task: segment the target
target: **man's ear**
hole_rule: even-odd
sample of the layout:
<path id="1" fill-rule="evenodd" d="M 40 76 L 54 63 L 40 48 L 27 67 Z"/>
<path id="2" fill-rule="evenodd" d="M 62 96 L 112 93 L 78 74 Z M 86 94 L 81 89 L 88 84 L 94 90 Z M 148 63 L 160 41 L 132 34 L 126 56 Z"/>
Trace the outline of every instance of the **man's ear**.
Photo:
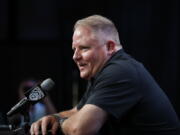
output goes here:
<path id="1" fill-rule="evenodd" d="M 115 42 L 110 40 L 110 41 L 107 42 L 106 46 L 108 53 L 108 55 L 112 55 L 116 50 L 116 46 Z"/>

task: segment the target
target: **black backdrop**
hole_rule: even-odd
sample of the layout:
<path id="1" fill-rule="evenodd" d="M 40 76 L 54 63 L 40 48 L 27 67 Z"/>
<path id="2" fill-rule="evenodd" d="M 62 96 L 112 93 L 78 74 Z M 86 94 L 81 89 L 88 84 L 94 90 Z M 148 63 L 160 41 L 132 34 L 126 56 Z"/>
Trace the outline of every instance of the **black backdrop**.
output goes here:
<path id="1" fill-rule="evenodd" d="M 120 38 L 125 50 L 145 65 L 169 97 L 179 116 L 180 116 L 180 98 L 179 75 L 179 25 L 179 0 L 117 0 L 119 1 L 111 0 L 112 1 L 104 0 L 51 0 L 31 0 L 27 1 L 23 0 L 0 0 L 0 64 L 0 111 L 7 112 L 17 101 L 17 96 L 16 92 L 18 84 L 23 77 L 33 76 L 44 79 L 50 77 L 55 81 L 56 87 L 49 93 L 54 103 L 58 110 L 61 110 L 70 108 L 74 102 L 74 95 L 81 98 L 83 91 L 84 93 L 85 82 L 78 78 L 78 72 L 72 60 L 71 41 L 72 31 L 73 25 L 76 20 L 89 15 L 96 14 L 104 15 L 113 20 L 118 28 L 120 34 Z M 75 90 L 79 87 L 78 91 Z"/>

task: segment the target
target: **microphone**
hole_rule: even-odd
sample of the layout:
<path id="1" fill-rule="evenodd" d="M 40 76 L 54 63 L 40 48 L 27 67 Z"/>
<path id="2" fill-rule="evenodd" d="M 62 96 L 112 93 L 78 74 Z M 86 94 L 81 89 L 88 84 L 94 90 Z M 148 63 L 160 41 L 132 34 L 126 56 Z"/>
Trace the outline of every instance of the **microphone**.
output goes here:
<path id="1" fill-rule="evenodd" d="M 52 80 L 52 79 L 49 78 L 45 80 L 39 85 L 36 85 L 36 86 L 28 90 L 25 94 L 25 98 L 21 99 L 15 106 L 13 106 L 7 114 L 8 117 L 11 116 L 16 113 L 20 112 L 27 106 L 31 104 L 35 104 L 36 103 L 42 99 L 46 96 L 47 92 L 53 88 L 55 84 Z"/>

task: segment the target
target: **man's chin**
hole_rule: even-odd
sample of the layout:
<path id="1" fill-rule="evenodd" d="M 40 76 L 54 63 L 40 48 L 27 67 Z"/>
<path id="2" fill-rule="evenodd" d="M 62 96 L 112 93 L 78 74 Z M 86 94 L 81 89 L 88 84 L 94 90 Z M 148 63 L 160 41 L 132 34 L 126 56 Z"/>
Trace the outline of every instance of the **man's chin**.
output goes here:
<path id="1" fill-rule="evenodd" d="M 83 79 L 89 80 L 89 76 L 87 74 L 81 73 L 80 72 L 80 77 Z"/>

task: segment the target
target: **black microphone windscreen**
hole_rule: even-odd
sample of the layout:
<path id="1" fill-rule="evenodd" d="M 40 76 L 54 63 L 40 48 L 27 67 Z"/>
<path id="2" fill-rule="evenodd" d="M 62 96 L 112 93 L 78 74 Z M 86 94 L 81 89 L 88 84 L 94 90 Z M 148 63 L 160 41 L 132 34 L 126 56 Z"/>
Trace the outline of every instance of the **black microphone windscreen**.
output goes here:
<path id="1" fill-rule="evenodd" d="M 47 92 L 47 91 L 51 90 L 54 86 L 55 85 L 54 80 L 53 82 L 51 78 L 47 78 L 49 79 L 44 80 L 40 85 L 43 90 Z"/>

